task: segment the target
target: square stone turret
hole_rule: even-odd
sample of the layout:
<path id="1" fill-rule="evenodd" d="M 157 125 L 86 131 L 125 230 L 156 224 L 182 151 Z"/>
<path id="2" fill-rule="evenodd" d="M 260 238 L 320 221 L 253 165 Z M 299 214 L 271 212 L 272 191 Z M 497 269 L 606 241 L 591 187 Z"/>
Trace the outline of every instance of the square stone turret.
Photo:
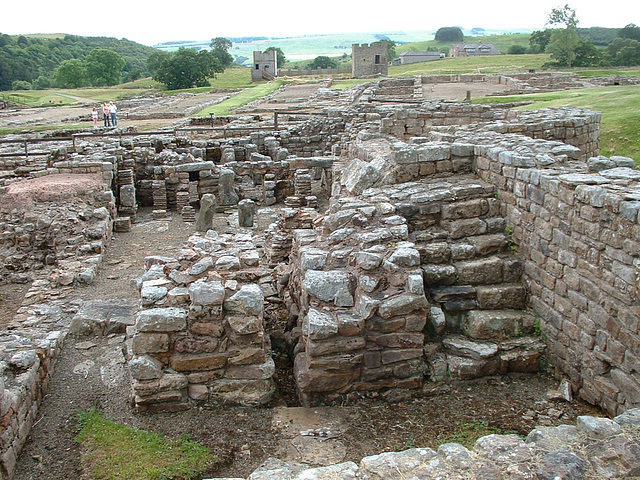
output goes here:
<path id="1" fill-rule="evenodd" d="M 388 76 L 388 49 L 386 45 L 381 43 L 373 43 L 369 45 L 365 44 L 352 44 L 352 78 L 363 78 L 376 75 Z"/>

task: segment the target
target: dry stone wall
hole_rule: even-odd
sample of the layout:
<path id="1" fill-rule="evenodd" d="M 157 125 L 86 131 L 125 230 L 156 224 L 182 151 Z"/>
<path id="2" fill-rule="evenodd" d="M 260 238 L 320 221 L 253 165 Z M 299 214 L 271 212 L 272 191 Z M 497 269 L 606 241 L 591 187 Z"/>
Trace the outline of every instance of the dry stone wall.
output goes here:
<path id="1" fill-rule="evenodd" d="M 275 365 L 269 354 L 270 347 L 269 338 L 264 331 L 264 297 L 275 294 L 270 272 L 262 264 L 250 234 L 219 235 L 212 229 L 203 236 L 192 236 L 176 258 L 148 257 L 146 263 L 147 271 L 139 280 L 142 309 L 137 313 L 135 326 L 129 328 L 129 367 L 132 379 L 132 393 L 135 406 L 140 411 L 174 411 L 188 409 L 194 404 L 205 405 L 231 403 L 258 405 L 268 403 L 276 389 L 273 379 Z"/>
<path id="2" fill-rule="evenodd" d="M 59 299 L 65 297 L 74 286 L 93 282 L 102 259 L 102 255 L 110 238 L 115 210 L 114 197 L 99 175 L 76 175 L 71 185 L 56 181 L 54 176 L 50 177 L 49 193 L 53 198 L 45 198 L 47 189 L 38 178 L 12 185 L 5 190 L 0 198 L 0 222 L 2 233 L 0 240 L 0 280 L 12 283 L 30 283 L 23 304 L 12 319 L 4 319 L 7 324 L 0 337 L 0 478 L 10 478 L 15 468 L 17 457 L 36 419 L 40 403 L 46 393 L 55 363 L 70 327 L 69 306 L 65 306 Z"/>
<path id="3" fill-rule="evenodd" d="M 543 320 L 542 331 L 548 338 L 548 359 L 571 379 L 573 386 L 586 401 L 600 405 L 613 414 L 638 406 L 640 380 L 637 360 L 640 346 L 638 334 L 638 219 L 637 180 L 639 176 L 631 159 L 594 157 L 588 162 L 592 169 L 605 168 L 599 171 L 589 171 L 586 164 L 573 162 L 569 168 L 522 167 L 510 164 L 489 148 L 479 148 L 476 160 L 477 174 L 498 186 L 506 218 L 525 263 L 524 278 L 529 290 L 532 305 Z"/>

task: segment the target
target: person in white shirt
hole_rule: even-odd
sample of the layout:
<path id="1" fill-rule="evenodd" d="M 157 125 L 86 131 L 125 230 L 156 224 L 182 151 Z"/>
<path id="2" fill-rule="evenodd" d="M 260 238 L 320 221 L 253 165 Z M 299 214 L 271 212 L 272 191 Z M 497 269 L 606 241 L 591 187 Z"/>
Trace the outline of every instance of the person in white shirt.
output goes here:
<path id="1" fill-rule="evenodd" d="M 111 101 L 109 105 L 109 110 L 111 118 L 111 126 L 117 126 L 117 115 L 116 117 L 117 108 L 113 101 Z"/>

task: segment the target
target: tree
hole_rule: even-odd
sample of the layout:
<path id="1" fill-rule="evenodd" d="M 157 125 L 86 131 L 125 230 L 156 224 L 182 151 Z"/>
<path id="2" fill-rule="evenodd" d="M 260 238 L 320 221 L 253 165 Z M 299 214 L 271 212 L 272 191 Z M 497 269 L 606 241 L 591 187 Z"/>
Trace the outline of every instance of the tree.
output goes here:
<path id="1" fill-rule="evenodd" d="M 530 53 L 540 53 L 545 52 L 548 45 L 550 41 L 551 37 L 552 30 L 549 29 L 533 31 L 529 39 L 530 49 Z"/>
<path id="2" fill-rule="evenodd" d="M 51 81 L 49 77 L 42 75 L 41 74 L 33 83 L 33 88 L 37 90 L 43 90 L 51 87 Z"/>
<path id="3" fill-rule="evenodd" d="M 216 58 L 222 66 L 224 68 L 230 67 L 234 60 L 232 55 L 227 52 L 233 45 L 231 41 L 223 37 L 217 37 L 212 40 L 210 46 L 212 50 L 211 51 Z"/>
<path id="4" fill-rule="evenodd" d="M 632 39 L 640 42 L 640 27 L 632 23 L 627 25 L 623 28 L 618 31 L 618 38 Z"/>
<path id="5" fill-rule="evenodd" d="M 510 54 L 517 55 L 524 54 L 528 53 L 526 47 L 519 45 L 511 45 L 509 48 L 507 53 Z"/>
<path id="6" fill-rule="evenodd" d="M 383 39 L 373 43 L 386 45 L 388 50 L 388 60 L 390 61 L 398 57 L 395 49 L 396 45 L 396 42 L 388 39 Z"/>
<path id="7" fill-rule="evenodd" d="M 575 57 L 573 65 L 577 67 L 599 66 L 603 64 L 604 60 L 604 57 L 601 51 L 593 43 L 581 39 L 575 50 Z"/>
<path id="8" fill-rule="evenodd" d="M 571 8 L 566 4 L 560 8 L 556 8 L 552 9 L 549 15 L 547 23 L 549 25 L 565 25 L 566 28 L 576 28 L 578 23 L 575 10 Z"/>
<path id="9" fill-rule="evenodd" d="M 618 66 L 629 66 L 640 65 L 640 42 L 636 40 L 628 38 L 618 38 L 607 47 L 607 56 L 612 64 Z"/>
<path id="10" fill-rule="evenodd" d="M 153 75 L 154 80 L 164 84 L 171 90 L 189 88 L 196 86 L 206 86 L 211 84 L 206 79 L 224 71 L 224 69 L 213 52 L 205 51 L 199 51 L 197 52 L 193 49 L 181 47 L 178 51 L 171 53 L 158 52 L 159 55 L 150 55 L 148 66 Z"/>
<path id="11" fill-rule="evenodd" d="M 550 12 L 547 25 L 564 25 L 566 28 L 556 28 L 552 30 L 549 43 L 547 46 L 546 51 L 550 53 L 552 58 L 558 66 L 573 67 L 577 54 L 577 49 L 580 45 L 581 41 L 577 31 L 577 26 L 578 22 L 575 11 L 566 4 L 560 8 L 555 8 Z"/>
<path id="12" fill-rule="evenodd" d="M 311 69 L 337 68 L 337 61 L 327 56 L 317 56 L 313 61 L 309 63 L 308 68 Z"/>
<path id="13" fill-rule="evenodd" d="M 55 72 L 54 76 L 56 85 L 62 88 L 78 88 L 86 85 L 86 70 L 83 62 L 77 59 L 73 59 L 69 60 L 66 60 L 62 62 Z"/>
<path id="14" fill-rule="evenodd" d="M 279 68 L 283 67 L 286 62 L 286 58 L 284 52 L 279 47 L 275 47 L 271 46 L 266 49 L 263 53 L 267 53 L 271 51 L 276 51 L 277 57 L 277 67 Z"/>
<path id="15" fill-rule="evenodd" d="M 462 30 L 458 27 L 442 27 L 437 30 L 435 36 L 435 40 L 442 42 L 464 42 L 464 36 Z"/>
<path id="16" fill-rule="evenodd" d="M 115 85 L 120 82 L 122 71 L 126 63 L 124 58 L 113 50 L 100 48 L 91 51 L 85 61 L 85 65 L 88 79 L 92 85 L 96 86 Z"/>
<path id="17" fill-rule="evenodd" d="M 557 65 L 562 66 L 572 67 L 576 56 L 576 50 L 581 41 L 575 27 L 560 29 L 553 29 L 550 41 L 547 47 L 546 52 L 551 53 L 551 57 Z"/>
<path id="18" fill-rule="evenodd" d="M 12 84 L 12 90 L 30 90 L 32 89 L 32 85 L 28 82 L 23 80 L 15 80 Z"/>

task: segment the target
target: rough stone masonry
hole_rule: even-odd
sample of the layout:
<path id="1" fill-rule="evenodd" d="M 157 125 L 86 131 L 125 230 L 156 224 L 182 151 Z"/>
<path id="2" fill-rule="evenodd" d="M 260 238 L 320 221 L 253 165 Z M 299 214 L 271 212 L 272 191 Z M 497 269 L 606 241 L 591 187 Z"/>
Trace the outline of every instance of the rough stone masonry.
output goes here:
<path id="1" fill-rule="evenodd" d="M 576 109 L 521 112 L 488 106 L 446 103 L 399 104 L 374 102 L 380 82 L 361 86 L 339 97 L 324 93 L 316 99 L 319 103 L 337 100 L 324 114 L 283 129 L 221 139 L 194 140 L 169 134 L 79 144 L 74 151 L 52 148 L 49 158 L 31 165 L 3 162 L 0 252 L 3 280 L 31 283 L 25 303 L 2 336 L 3 385 L 0 394 L 2 472 L 8 477 L 35 417 L 60 347 L 72 324 L 55 298 L 66 288 L 93 281 L 114 223 L 126 228 L 140 206 L 152 206 L 157 213 L 197 208 L 206 194 L 215 197 L 215 209 L 235 211 L 239 202 L 250 199 L 259 207 L 279 206 L 280 214 L 265 231 L 222 235 L 204 226 L 173 257 L 148 256 L 145 275 L 139 280 L 140 304 L 134 324 L 127 327 L 132 396 L 138 410 L 178 410 L 201 404 L 267 404 L 274 392 L 270 340 L 264 329 L 265 304 L 282 301 L 290 315 L 285 338 L 295 358 L 294 375 L 303 405 L 349 401 L 374 393 L 395 402 L 418 392 L 425 383 L 468 379 L 497 373 L 537 371 L 543 355 L 571 385 L 573 393 L 617 416 L 640 406 L 640 311 L 638 307 L 640 192 L 633 159 L 599 156 L 599 113 Z M 35 206 L 24 211 L 10 204 L 11 189 L 45 176 L 90 174 L 101 180 L 92 188 L 78 188 L 70 198 L 71 211 L 60 216 L 60 198 L 35 199 Z M 612 463 L 627 465 L 626 470 L 592 466 L 605 477 L 638 475 L 637 446 L 616 439 L 615 424 L 611 426 Z M 562 458 L 585 462 L 572 440 L 562 437 L 545 465 L 552 469 Z M 415 89 L 385 80 L 384 99 L 414 94 Z M 328 198 L 327 210 L 319 212 L 317 195 Z M 601 432 L 585 418 L 584 431 Z M 435 460 L 433 452 L 411 453 Z"/>

